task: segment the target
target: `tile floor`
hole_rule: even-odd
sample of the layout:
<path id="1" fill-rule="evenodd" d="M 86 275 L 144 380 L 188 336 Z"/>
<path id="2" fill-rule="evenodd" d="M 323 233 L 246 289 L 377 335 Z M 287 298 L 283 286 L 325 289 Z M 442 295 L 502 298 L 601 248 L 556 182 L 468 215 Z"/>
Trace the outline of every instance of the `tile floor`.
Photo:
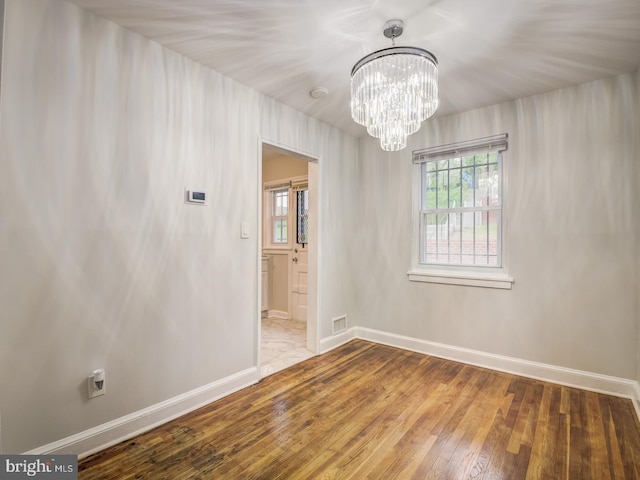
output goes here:
<path id="1" fill-rule="evenodd" d="M 312 352 L 306 349 L 306 323 L 294 320 L 287 320 L 275 318 L 263 318 L 261 328 L 261 375 L 264 377 L 307 359 L 313 356 Z"/>

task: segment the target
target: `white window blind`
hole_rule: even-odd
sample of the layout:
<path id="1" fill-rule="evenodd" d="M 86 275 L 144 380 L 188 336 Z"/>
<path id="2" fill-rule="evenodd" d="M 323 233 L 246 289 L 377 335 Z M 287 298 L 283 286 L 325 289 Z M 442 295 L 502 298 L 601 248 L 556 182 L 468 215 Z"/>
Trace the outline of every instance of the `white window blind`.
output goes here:
<path id="1" fill-rule="evenodd" d="M 413 163 L 421 163 L 427 161 L 432 161 L 472 155 L 483 152 L 501 152 L 507 150 L 508 142 L 508 133 L 467 141 L 457 143 L 417 150 L 413 152 Z"/>

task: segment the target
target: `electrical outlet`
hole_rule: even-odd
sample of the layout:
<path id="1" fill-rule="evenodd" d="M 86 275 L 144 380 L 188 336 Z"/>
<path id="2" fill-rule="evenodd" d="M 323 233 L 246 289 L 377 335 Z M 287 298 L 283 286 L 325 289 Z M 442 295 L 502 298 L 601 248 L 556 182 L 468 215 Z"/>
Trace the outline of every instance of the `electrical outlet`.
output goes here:
<path id="1" fill-rule="evenodd" d="M 106 394 L 106 384 L 104 370 L 95 370 L 92 375 L 88 376 L 88 394 L 89 398 L 92 398 Z"/>

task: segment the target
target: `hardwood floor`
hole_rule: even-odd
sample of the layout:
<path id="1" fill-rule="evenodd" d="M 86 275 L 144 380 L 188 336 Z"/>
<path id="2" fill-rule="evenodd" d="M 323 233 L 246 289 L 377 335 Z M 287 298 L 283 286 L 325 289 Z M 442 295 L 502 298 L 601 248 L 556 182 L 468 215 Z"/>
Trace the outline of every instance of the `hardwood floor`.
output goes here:
<path id="1" fill-rule="evenodd" d="M 528 379 L 362 341 L 357 340 L 265 378 L 261 382 L 142 435 L 80 461 L 79 479 L 358 479 L 611 479 L 640 479 L 640 425 L 629 400 Z"/>

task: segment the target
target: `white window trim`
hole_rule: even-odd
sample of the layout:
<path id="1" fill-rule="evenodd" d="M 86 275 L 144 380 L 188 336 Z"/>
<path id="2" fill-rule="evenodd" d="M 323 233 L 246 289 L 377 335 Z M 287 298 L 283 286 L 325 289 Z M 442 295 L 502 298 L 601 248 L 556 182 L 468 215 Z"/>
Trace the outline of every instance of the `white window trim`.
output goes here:
<path id="1" fill-rule="evenodd" d="M 290 193 L 290 183 L 287 181 L 286 183 L 280 182 L 270 182 L 264 184 L 264 199 L 263 203 L 264 207 L 263 217 L 266 221 L 263 222 L 264 231 L 263 232 L 263 248 L 271 250 L 291 250 L 291 237 L 290 233 L 291 217 L 291 196 L 289 193 L 288 200 L 287 229 L 287 243 L 277 243 L 273 242 L 273 220 L 274 218 L 272 214 L 273 210 L 273 192 L 277 190 L 288 188 Z"/>
<path id="2" fill-rule="evenodd" d="M 291 218 L 290 211 L 291 200 L 290 195 L 291 191 L 290 188 L 283 187 L 269 191 L 271 204 L 270 212 L 271 218 L 270 224 L 271 230 L 270 243 L 273 245 L 288 245 L 289 243 Z M 276 213 L 281 203 L 283 205 L 281 214 Z M 286 199 L 286 207 L 284 201 Z M 280 241 L 282 239 L 287 241 Z"/>
<path id="3" fill-rule="evenodd" d="M 426 269 L 417 269 L 406 272 L 410 281 L 428 283 L 433 283 L 493 288 L 504 289 L 511 289 L 515 279 L 505 274 L 501 273 L 490 274 L 488 273 L 468 272 L 458 271 L 454 272 L 446 270 Z"/>
<path id="4" fill-rule="evenodd" d="M 412 265 L 407 273 L 409 281 L 417 282 L 504 289 L 511 289 L 515 279 L 508 274 L 508 246 L 506 240 L 508 202 L 504 202 L 508 188 L 508 162 L 504 162 L 504 152 L 502 166 L 502 214 L 501 229 L 502 267 L 487 267 L 436 265 L 427 265 L 419 263 L 419 253 L 420 223 L 419 218 L 421 197 L 421 159 L 427 156 L 431 159 L 445 159 L 458 154 L 484 147 L 489 148 L 495 144 L 507 144 L 507 133 L 475 140 L 430 148 L 413 152 L 414 162 L 413 169 L 412 190 L 413 194 L 412 203 Z"/>

